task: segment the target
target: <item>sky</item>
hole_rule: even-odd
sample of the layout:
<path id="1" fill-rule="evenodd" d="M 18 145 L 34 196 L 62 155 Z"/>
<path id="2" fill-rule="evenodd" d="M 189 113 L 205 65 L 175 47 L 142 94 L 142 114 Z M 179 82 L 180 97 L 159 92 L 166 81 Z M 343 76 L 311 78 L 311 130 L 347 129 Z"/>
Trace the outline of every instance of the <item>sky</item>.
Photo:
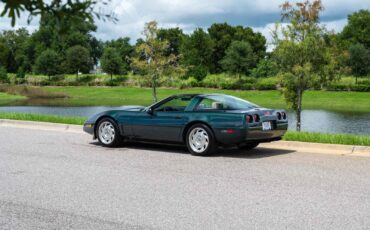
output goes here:
<path id="1" fill-rule="evenodd" d="M 129 36 L 134 43 L 141 36 L 141 32 L 145 23 L 152 20 L 158 21 L 160 27 L 181 27 L 185 33 L 191 33 L 195 28 L 200 27 L 205 29 L 214 23 L 221 23 L 226 22 L 233 25 L 240 25 L 252 27 L 256 31 L 260 32 L 266 37 L 268 41 L 271 41 L 271 30 L 276 22 L 280 21 L 280 11 L 279 7 L 285 0 L 111 0 L 108 6 L 104 7 L 105 12 L 114 12 L 119 21 L 115 24 L 111 22 L 96 21 L 98 28 L 95 36 L 103 40 L 109 40 Z M 323 4 L 325 9 L 321 16 L 321 22 L 330 30 L 340 32 L 347 23 L 347 15 L 359 10 L 360 9 L 370 9 L 370 0 L 323 0 Z M 21 27 L 25 27 L 32 31 L 38 28 L 38 18 L 34 19 L 31 24 L 27 24 L 27 14 L 23 14 L 21 18 L 17 23 L 16 28 Z M 6 18 L 0 18 L 0 30 L 11 29 L 10 20 Z M 0 11 L 4 7 L 0 2 Z"/>

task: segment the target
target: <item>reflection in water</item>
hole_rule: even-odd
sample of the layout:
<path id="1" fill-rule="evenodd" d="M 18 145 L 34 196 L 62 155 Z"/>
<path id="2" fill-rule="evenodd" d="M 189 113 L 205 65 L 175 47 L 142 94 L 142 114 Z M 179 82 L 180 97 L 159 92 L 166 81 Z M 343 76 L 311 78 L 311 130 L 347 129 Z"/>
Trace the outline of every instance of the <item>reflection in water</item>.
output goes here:
<path id="1" fill-rule="evenodd" d="M 306 131 L 328 133 L 344 133 L 361 134 L 370 135 L 370 114 L 368 113 L 339 112 L 328 111 L 324 110 L 303 110 L 302 113 L 302 131 Z M 289 129 L 294 131 L 295 127 L 296 118 L 295 113 L 289 111 Z"/>
<path id="2" fill-rule="evenodd" d="M 322 110 L 304 110 L 302 113 L 302 131 L 320 132 L 327 133 L 346 133 L 370 135 L 370 114 L 366 113 L 337 112 Z M 118 107 L 106 107 L 102 106 L 84 107 L 59 107 L 37 106 L 10 106 L 8 107 L 0 107 L 0 111 L 15 112 L 35 113 L 50 114 L 70 116 L 90 116 L 96 113 L 111 109 L 120 108 Z M 294 131 L 296 119 L 294 112 L 288 112 L 289 124 L 289 129 Z"/>

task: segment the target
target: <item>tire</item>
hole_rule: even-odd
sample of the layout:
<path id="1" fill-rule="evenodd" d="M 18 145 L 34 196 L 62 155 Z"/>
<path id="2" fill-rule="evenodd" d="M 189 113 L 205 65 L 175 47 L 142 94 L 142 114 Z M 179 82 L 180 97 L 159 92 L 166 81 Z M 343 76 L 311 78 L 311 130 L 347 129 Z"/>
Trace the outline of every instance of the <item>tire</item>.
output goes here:
<path id="1" fill-rule="evenodd" d="M 237 147 L 242 150 L 251 150 L 258 146 L 260 144 L 258 143 L 250 143 L 246 144 L 240 145 Z"/>
<path id="2" fill-rule="evenodd" d="M 196 124 L 192 126 L 191 126 L 186 135 L 186 144 L 189 151 L 192 155 L 201 156 L 208 156 L 213 154 L 216 152 L 217 148 L 216 140 L 212 131 L 209 127 L 203 124 Z"/>
<path id="3" fill-rule="evenodd" d="M 116 147 L 123 143 L 123 138 L 120 134 L 120 132 L 118 126 L 115 121 L 109 118 L 102 118 L 104 119 L 100 120 L 96 129 L 96 135 L 100 143 L 105 147 Z"/>

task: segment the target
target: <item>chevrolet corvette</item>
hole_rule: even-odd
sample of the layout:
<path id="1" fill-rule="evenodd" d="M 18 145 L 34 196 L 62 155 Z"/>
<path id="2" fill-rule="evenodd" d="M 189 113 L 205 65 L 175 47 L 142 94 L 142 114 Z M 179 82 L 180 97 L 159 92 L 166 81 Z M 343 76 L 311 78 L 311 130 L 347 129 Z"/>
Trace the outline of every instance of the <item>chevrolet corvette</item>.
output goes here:
<path id="1" fill-rule="evenodd" d="M 125 140 L 157 142 L 172 144 L 185 144 L 191 154 L 202 156 L 210 155 L 216 152 L 219 146 L 236 146 L 242 149 L 253 149 L 260 143 L 280 140 L 287 130 L 288 122 L 286 111 L 279 109 L 271 109 L 263 108 L 248 101 L 232 96 L 221 94 L 183 94 L 171 96 L 148 107 L 140 106 L 124 106 L 119 109 L 111 110 L 94 115 L 86 121 L 83 128 L 85 132 L 89 133 L 105 147 L 112 147 L 120 145 Z"/>

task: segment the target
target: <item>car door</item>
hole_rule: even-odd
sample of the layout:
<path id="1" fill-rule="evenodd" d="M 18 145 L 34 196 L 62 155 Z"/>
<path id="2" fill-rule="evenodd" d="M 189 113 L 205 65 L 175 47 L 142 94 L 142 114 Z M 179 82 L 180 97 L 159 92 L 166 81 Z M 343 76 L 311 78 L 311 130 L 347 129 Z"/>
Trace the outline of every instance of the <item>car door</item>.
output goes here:
<path id="1" fill-rule="evenodd" d="M 175 142 L 181 141 L 181 132 L 188 119 L 186 115 L 187 113 L 185 109 L 189 103 L 191 98 L 187 100 L 177 97 L 171 100 L 159 105 L 150 112 L 145 112 L 139 115 L 132 120 L 132 126 L 133 132 L 136 138 L 151 140 L 155 140 Z"/>

